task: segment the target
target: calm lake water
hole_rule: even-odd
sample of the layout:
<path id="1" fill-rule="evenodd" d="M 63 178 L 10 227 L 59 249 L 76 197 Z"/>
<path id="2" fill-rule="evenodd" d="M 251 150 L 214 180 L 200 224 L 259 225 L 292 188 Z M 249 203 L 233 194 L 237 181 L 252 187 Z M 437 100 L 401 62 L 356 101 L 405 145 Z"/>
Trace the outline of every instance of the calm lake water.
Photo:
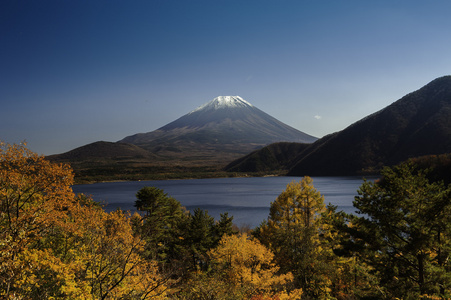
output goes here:
<path id="1" fill-rule="evenodd" d="M 299 181 L 302 177 L 256 177 L 254 178 L 223 178 L 179 180 L 144 181 L 100 183 L 73 186 L 74 192 L 92 196 L 94 200 L 106 204 L 105 210 L 110 211 L 117 209 L 135 211 L 134 203 L 136 199 L 135 195 L 142 187 L 149 186 L 158 187 L 177 200 L 190 211 L 199 208 L 207 210 L 210 215 L 218 220 L 221 213 L 227 212 L 234 217 L 234 223 L 239 226 L 248 225 L 253 228 L 257 226 L 268 217 L 270 205 L 291 181 Z M 347 213 L 356 213 L 352 203 L 359 187 L 363 183 L 363 179 L 359 177 L 313 177 L 313 185 L 325 198 L 325 204 L 331 203 Z"/>

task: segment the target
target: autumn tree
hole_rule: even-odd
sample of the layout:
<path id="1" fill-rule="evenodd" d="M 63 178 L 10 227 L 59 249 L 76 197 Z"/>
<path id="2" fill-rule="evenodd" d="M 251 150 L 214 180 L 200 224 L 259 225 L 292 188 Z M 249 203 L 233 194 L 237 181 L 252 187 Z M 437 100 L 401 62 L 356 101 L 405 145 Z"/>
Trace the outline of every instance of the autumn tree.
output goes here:
<path id="1" fill-rule="evenodd" d="M 59 269 L 59 263 L 58 259 L 50 257 L 48 252 L 34 247 L 44 235 L 48 233 L 47 228 L 56 223 L 64 222 L 65 216 L 61 212 L 70 204 L 74 197 L 70 188 L 73 178 L 70 168 L 66 165 L 59 165 L 50 163 L 40 156 L 30 151 L 23 145 L 12 145 L 0 144 L 0 151 L 0 289 L 0 294 L 7 298 L 39 292 L 43 295 L 61 294 L 62 277 L 56 275 Z M 42 270 L 38 276 L 33 275 L 38 268 Z M 51 284 L 43 284 L 46 279 Z"/>
<path id="2" fill-rule="evenodd" d="M 314 188 L 311 178 L 306 176 L 301 181 L 289 183 L 286 188 L 271 205 L 268 220 L 257 229 L 256 236 L 274 252 L 276 261 L 283 272 L 292 272 L 297 286 L 303 289 L 305 293 L 315 297 L 329 293 L 329 278 L 326 274 L 328 269 L 327 258 L 334 254 L 325 247 L 322 239 L 324 228 L 320 218 L 326 210 L 323 196 Z"/>
<path id="3" fill-rule="evenodd" d="M 80 299 L 135 298 L 145 299 L 150 297 L 157 298 L 164 297 L 166 287 L 153 262 L 142 259 L 143 242 L 139 236 L 133 234 L 129 216 L 121 211 L 107 213 L 87 197 L 76 197 L 72 191 L 73 178 L 70 166 L 51 163 L 44 158 L 26 149 L 24 145 L 1 145 L 0 150 L 0 299 L 42 299 L 57 298 Z"/>
<path id="4" fill-rule="evenodd" d="M 322 271 L 328 273 L 323 277 L 327 278 L 330 284 L 327 288 L 330 296 L 336 299 L 361 299 L 372 294 L 368 291 L 376 289 L 378 284 L 377 277 L 372 273 L 373 269 L 357 257 L 356 253 L 357 249 L 348 246 L 354 242 L 350 233 L 355 227 L 351 220 L 355 217 L 342 211 L 337 211 L 337 206 L 329 204 L 321 217 L 321 231 L 320 238 L 323 256 Z"/>
<path id="5" fill-rule="evenodd" d="M 295 290 L 290 293 L 286 291 L 286 286 L 291 284 L 293 277 L 291 273 L 285 274 L 278 274 L 279 268 L 273 261 L 274 254 L 257 240 L 252 238 L 246 234 L 238 235 L 224 235 L 217 246 L 207 253 L 211 261 L 209 271 L 197 272 L 193 274 L 190 279 L 181 289 L 176 295 L 178 299 L 229 299 L 233 300 L 246 299 L 278 299 L 300 299 L 302 292 L 301 290 Z"/>
<path id="6" fill-rule="evenodd" d="M 272 296 L 278 293 L 282 294 L 286 294 L 284 287 L 292 281 L 293 277 L 291 273 L 282 274 L 278 274 L 280 268 L 273 262 L 274 254 L 257 240 L 252 238 L 246 234 L 228 235 L 223 237 L 217 247 L 211 250 L 209 254 L 212 260 L 215 265 L 216 271 L 220 273 L 226 281 L 234 285 L 234 289 L 238 289 L 243 291 L 246 298 L 256 295 L 261 295 Z M 301 290 L 297 290 L 291 293 L 291 299 L 294 299 L 302 294 Z"/>
<path id="7" fill-rule="evenodd" d="M 70 236 L 74 244 L 70 252 L 65 258 L 66 261 L 77 261 L 77 267 L 75 273 L 79 282 L 89 287 L 90 294 L 96 299 L 124 298 L 139 299 L 164 297 L 165 293 L 167 278 L 159 275 L 157 262 L 144 259 L 143 254 L 145 243 L 141 237 L 134 235 L 129 214 L 119 210 L 107 214 L 101 207 L 86 205 L 75 205 L 70 211 L 72 220 L 78 229 Z"/>
<path id="8" fill-rule="evenodd" d="M 429 182 L 424 171 L 418 170 L 411 164 L 402 164 L 392 168 L 385 168 L 382 172 L 382 180 L 375 182 L 365 181 L 358 191 L 359 195 L 355 198 L 354 205 L 364 216 L 353 219 L 354 227 L 352 233 L 352 241 L 361 258 L 371 265 L 378 274 L 383 295 L 389 297 L 406 297 L 417 298 L 421 295 L 428 294 L 449 297 L 449 292 L 451 285 L 449 258 L 451 251 L 451 186 L 445 187 L 442 182 Z"/>

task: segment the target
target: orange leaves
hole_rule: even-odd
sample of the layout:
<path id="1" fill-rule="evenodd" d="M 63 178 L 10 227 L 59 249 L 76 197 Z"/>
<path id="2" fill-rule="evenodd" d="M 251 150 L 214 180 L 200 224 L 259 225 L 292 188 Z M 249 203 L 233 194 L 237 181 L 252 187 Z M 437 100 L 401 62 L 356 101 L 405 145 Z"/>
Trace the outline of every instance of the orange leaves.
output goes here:
<path id="1" fill-rule="evenodd" d="M 17 284 L 25 264 L 24 253 L 30 253 L 28 248 L 39 242 L 54 225 L 64 223 L 65 215 L 58 213 L 70 204 L 73 198 L 73 193 L 70 187 L 73 177 L 68 166 L 51 164 L 42 157 L 30 151 L 21 145 L 10 145 L 0 144 L 0 253 L 0 278 L 5 282 L 0 288 L 6 288 L 6 295 L 10 292 L 12 285 Z"/>
<path id="2" fill-rule="evenodd" d="M 66 165 L 61 165 L 53 164 L 45 160 L 43 156 L 39 156 L 31 152 L 21 145 L 3 145 L 0 149 L 0 219 L 4 221 L 6 227 L 13 238 L 18 236 L 20 230 L 16 225 L 20 224 L 20 227 L 27 232 L 27 237 L 37 237 L 40 233 L 39 227 L 43 227 L 47 224 L 58 222 L 55 211 L 65 209 L 73 200 L 73 193 L 70 186 L 73 182 L 73 176 L 70 168 Z"/>
<path id="3" fill-rule="evenodd" d="M 72 191 L 73 175 L 69 166 L 51 163 L 20 145 L 8 145 L 0 144 L 0 298 L 50 298 L 54 297 L 75 299 L 84 298 L 137 298 L 144 299 L 150 297 L 158 298 L 164 295 L 165 288 L 164 281 L 158 273 L 155 263 L 145 260 L 140 256 L 144 243 L 133 233 L 129 215 L 121 211 L 107 213 L 90 199 L 83 196 L 76 197 Z"/>
<path id="4" fill-rule="evenodd" d="M 77 268 L 73 271 L 78 274 L 77 281 L 90 290 L 94 298 L 119 298 L 127 296 L 133 298 L 159 297 L 164 294 L 165 287 L 163 278 L 158 274 L 158 270 L 154 262 L 144 260 L 140 255 L 143 249 L 144 241 L 138 236 L 133 236 L 130 214 L 119 210 L 107 214 L 100 206 L 92 205 L 85 198 L 78 202 L 69 209 L 74 231 L 70 232 L 70 240 L 73 248 L 69 260 L 77 259 Z"/>

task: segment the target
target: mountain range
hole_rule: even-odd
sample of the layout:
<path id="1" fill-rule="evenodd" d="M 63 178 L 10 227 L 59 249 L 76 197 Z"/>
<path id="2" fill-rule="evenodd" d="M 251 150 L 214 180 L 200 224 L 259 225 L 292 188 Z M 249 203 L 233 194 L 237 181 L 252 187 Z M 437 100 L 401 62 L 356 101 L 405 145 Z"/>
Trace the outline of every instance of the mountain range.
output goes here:
<path id="1" fill-rule="evenodd" d="M 451 76 L 444 76 L 436 79 L 418 90 L 405 96 L 383 109 L 358 121 L 343 130 L 318 139 L 282 123 L 238 96 L 220 96 L 181 117 L 154 131 L 128 136 L 117 142 L 96 142 L 59 155 L 49 156 L 51 160 L 71 163 L 77 175 L 90 174 L 95 177 L 99 174 L 119 174 L 120 179 L 126 174 L 184 173 L 186 177 L 192 171 L 218 172 L 222 169 L 227 172 L 247 172 L 280 173 L 296 176 L 337 176 L 371 174 L 378 173 L 383 166 L 396 164 L 407 159 L 428 155 L 436 155 L 451 153 Z"/>
<path id="2" fill-rule="evenodd" d="M 276 142 L 288 142 L 313 143 L 318 139 L 285 124 L 254 106 L 239 96 L 219 96 L 168 124 L 154 131 L 128 136 L 115 143 L 109 142 L 97 142 L 83 146 L 62 154 L 49 156 L 52 161 L 69 162 L 78 174 L 92 173 L 94 169 L 103 174 L 108 172 L 117 173 L 122 169 L 132 173 L 134 169 L 145 169 L 155 171 L 155 166 L 160 171 L 168 172 L 177 167 L 199 168 L 204 167 L 219 170 L 226 164 L 250 152 Z"/>
<path id="3" fill-rule="evenodd" d="M 226 167 L 227 171 L 244 172 L 275 169 L 283 169 L 288 170 L 288 175 L 297 176 L 315 176 L 324 175 L 335 176 L 369 174 L 378 173 L 382 166 L 396 164 L 407 159 L 427 155 L 437 155 L 451 152 L 451 76 L 445 76 L 436 79 L 418 90 L 407 95 L 385 108 L 360 120 L 341 131 L 328 135 L 305 147 L 283 152 L 284 159 L 278 164 L 274 164 L 275 157 L 272 153 L 274 148 L 285 147 L 281 145 L 271 145 L 233 162 Z"/>

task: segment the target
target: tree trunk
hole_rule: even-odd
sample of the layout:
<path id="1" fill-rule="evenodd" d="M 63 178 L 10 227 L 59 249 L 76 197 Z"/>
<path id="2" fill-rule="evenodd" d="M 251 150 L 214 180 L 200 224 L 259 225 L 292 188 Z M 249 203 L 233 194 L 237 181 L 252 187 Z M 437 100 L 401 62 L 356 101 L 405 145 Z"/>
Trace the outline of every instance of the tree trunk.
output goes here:
<path id="1" fill-rule="evenodd" d="M 424 286 L 424 256 L 421 254 L 417 254 L 418 266 L 418 282 L 420 290 L 420 294 L 422 295 L 425 293 Z"/>

